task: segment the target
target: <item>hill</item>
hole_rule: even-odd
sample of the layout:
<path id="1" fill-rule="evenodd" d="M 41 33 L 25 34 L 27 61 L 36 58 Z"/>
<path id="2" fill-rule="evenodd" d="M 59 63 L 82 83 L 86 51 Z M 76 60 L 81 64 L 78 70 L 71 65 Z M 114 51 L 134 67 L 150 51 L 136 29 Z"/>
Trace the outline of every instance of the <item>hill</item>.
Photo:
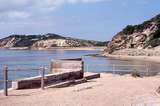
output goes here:
<path id="1" fill-rule="evenodd" d="M 0 40 L 0 48 L 23 48 L 25 47 L 33 49 L 44 48 L 61 47 L 82 47 L 99 46 L 105 46 L 107 42 L 103 42 L 90 40 L 76 39 L 77 38 L 65 37 L 60 35 L 49 33 L 48 34 L 40 35 L 11 35 L 8 37 L 1 39 Z"/>
<path id="2" fill-rule="evenodd" d="M 123 30 L 116 34 L 108 44 L 106 49 L 105 51 L 109 53 L 113 53 L 115 51 L 125 49 L 147 49 L 154 48 L 160 46 L 160 14 L 151 19 L 142 23 L 143 24 L 135 25 L 130 25 L 126 26 Z"/>

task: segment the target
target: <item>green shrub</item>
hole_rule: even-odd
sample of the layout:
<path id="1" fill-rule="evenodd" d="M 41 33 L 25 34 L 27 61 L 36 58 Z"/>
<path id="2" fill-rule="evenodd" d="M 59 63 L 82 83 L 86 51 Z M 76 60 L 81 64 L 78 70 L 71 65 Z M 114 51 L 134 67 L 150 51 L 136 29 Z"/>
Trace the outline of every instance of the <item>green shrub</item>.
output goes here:
<path id="1" fill-rule="evenodd" d="M 136 78 L 137 77 L 141 77 L 140 73 L 137 71 L 133 71 L 131 74 L 131 76 Z"/>
<path id="2" fill-rule="evenodd" d="M 160 44 L 160 29 L 159 29 L 154 33 L 152 33 L 151 37 L 147 42 L 146 40 L 145 47 L 145 48 L 149 46 L 154 47 L 159 46 Z"/>
<path id="3" fill-rule="evenodd" d="M 158 29 L 153 35 L 153 39 L 160 38 L 160 29 Z"/>
<path id="4" fill-rule="evenodd" d="M 155 47 L 160 45 L 160 38 L 156 39 L 154 39 L 149 42 L 151 44 L 148 44 L 152 46 L 150 47 Z"/>
<path id="5" fill-rule="evenodd" d="M 123 29 L 123 33 L 126 34 L 132 34 L 134 31 L 135 27 L 132 25 L 128 25 L 127 27 Z"/>
<path id="6" fill-rule="evenodd" d="M 125 28 L 123 29 L 123 33 L 126 34 L 133 34 L 134 31 L 142 31 L 147 28 L 151 25 L 151 21 L 149 20 L 150 21 L 146 21 L 141 24 L 137 25 L 129 25 Z"/>

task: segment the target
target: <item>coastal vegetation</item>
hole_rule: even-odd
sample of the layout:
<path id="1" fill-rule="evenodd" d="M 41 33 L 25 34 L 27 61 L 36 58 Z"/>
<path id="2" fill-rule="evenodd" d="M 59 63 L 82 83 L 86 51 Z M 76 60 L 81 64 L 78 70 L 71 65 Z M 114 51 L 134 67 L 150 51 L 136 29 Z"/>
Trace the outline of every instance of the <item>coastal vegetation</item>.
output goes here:
<path id="1" fill-rule="evenodd" d="M 88 40 L 73 38 L 69 37 L 65 37 L 60 35 L 49 33 L 48 34 L 38 35 L 12 35 L 8 37 L 1 39 L 0 40 L 0 48 L 14 48 L 12 47 L 16 48 L 19 47 L 23 48 L 21 47 L 36 48 L 34 49 L 40 48 L 44 48 L 61 47 L 85 47 L 102 46 L 106 46 L 107 42 L 103 41 L 105 42 L 98 41 Z"/>
<path id="2" fill-rule="evenodd" d="M 151 26 L 151 21 L 149 20 L 150 21 L 146 21 L 141 24 L 137 25 L 128 25 L 124 28 L 122 32 L 127 35 L 132 34 L 135 32 L 141 32 L 145 29 Z"/>
<path id="3" fill-rule="evenodd" d="M 149 20 L 145 21 L 141 24 L 135 25 L 127 25 L 123 30 L 116 34 L 108 44 L 106 49 L 105 50 L 106 52 L 111 53 L 112 53 L 118 50 L 127 49 L 152 49 L 156 47 L 160 47 L 160 14 L 156 16 Z"/>
<path id="4" fill-rule="evenodd" d="M 154 22 L 158 25 L 159 25 L 158 27 L 160 28 L 160 19 L 160 15 L 158 15 L 153 18 L 147 21 L 145 21 L 141 24 L 137 25 L 128 25 L 124 28 L 122 32 L 125 34 L 133 34 L 135 30 L 136 31 L 144 31 L 142 30 L 146 29 L 152 25 L 152 22 Z"/>
<path id="5" fill-rule="evenodd" d="M 155 47 L 160 45 L 160 29 L 158 29 L 155 33 L 151 34 L 151 36 L 149 40 L 147 41 L 145 46 L 147 47 L 149 44 L 151 47 Z"/>

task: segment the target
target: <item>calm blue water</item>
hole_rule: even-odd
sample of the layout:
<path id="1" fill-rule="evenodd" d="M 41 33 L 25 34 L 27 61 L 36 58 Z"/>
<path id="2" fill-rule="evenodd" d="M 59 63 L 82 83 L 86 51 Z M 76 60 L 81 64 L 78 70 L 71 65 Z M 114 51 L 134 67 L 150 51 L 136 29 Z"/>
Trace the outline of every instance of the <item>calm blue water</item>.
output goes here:
<path id="1" fill-rule="evenodd" d="M 13 80 L 16 79 L 34 76 L 39 75 L 39 73 L 40 72 L 31 70 L 23 71 L 23 70 L 16 72 L 11 70 L 11 69 L 18 68 L 38 68 L 45 65 L 47 67 L 49 67 L 51 60 L 65 58 L 77 58 L 82 57 L 85 63 L 85 71 L 98 72 L 105 72 L 113 70 L 112 69 L 112 67 L 109 67 L 113 65 L 113 64 L 118 65 L 148 65 L 149 63 L 150 67 L 149 70 L 152 71 L 160 71 L 160 65 L 155 63 L 144 62 L 136 61 L 127 61 L 117 60 L 101 57 L 84 57 L 84 55 L 90 54 L 94 54 L 101 53 L 97 50 L 91 51 L 71 51 L 59 50 L 43 51 L 25 50 L 0 50 L 0 80 L 4 79 L 3 78 L 3 67 L 4 65 L 8 65 L 9 67 L 9 79 Z M 119 69 L 120 70 L 128 70 L 132 68 L 128 67 L 122 67 L 120 66 L 115 68 L 115 70 Z M 137 70 L 146 70 L 145 67 L 140 67 L 142 68 L 137 67 L 133 67 Z M 2 83 L 0 83 L 0 88 L 3 88 Z"/>

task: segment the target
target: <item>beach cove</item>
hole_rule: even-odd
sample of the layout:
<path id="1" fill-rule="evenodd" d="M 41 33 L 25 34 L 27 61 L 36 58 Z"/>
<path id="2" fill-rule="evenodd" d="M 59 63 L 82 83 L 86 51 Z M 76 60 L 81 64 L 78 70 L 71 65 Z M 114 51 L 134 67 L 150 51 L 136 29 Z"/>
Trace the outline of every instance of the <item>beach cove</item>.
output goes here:
<path id="1" fill-rule="evenodd" d="M 43 64 L 47 65 L 50 61 L 51 57 L 54 53 L 62 53 L 63 57 L 56 57 L 55 59 L 61 58 L 74 57 L 78 57 L 78 56 L 82 57 L 85 63 L 85 71 L 96 72 L 101 73 L 101 78 L 90 80 L 88 82 L 70 86 L 61 88 L 46 88 L 44 91 L 40 89 L 17 90 L 9 90 L 9 96 L 6 98 L 1 90 L 0 97 L 0 104 L 3 106 L 8 106 L 12 105 L 21 106 L 26 106 L 30 105 L 35 106 L 70 106 L 68 105 L 77 106 L 91 106 L 95 105 L 95 100 L 98 106 L 106 106 L 107 103 L 110 106 L 137 106 L 137 104 L 143 104 L 147 103 L 148 104 L 153 103 L 158 106 L 160 102 L 159 95 L 156 91 L 159 86 L 159 75 L 154 76 L 150 77 L 136 78 L 132 77 L 131 74 L 120 75 L 116 74 L 117 75 L 107 73 L 110 69 L 109 65 L 117 64 L 118 65 L 132 65 L 139 64 L 143 65 L 150 64 L 152 65 L 151 70 L 155 70 L 154 68 L 158 69 L 159 63 L 153 63 L 145 61 L 141 61 L 132 59 L 126 60 L 112 56 L 108 57 L 109 58 L 103 57 L 92 57 L 88 56 L 84 58 L 83 56 L 89 54 L 94 54 L 101 53 L 98 51 L 74 51 L 56 50 L 58 51 L 30 51 L 22 50 L 18 51 L 12 50 L 7 50 L 5 54 L 9 53 L 9 59 L 16 58 L 21 59 L 17 63 L 13 60 L 9 62 L 10 66 L 15 65 L 21 65 L 25 67 L 29 67 L 34 63 L 39 64 L 36 66 L 40 66 Z M 20 77 L 28 77 L 32 75 L 38 75 L 32 71 L 28 71 L 28 76 L 20 76 L 27 73 L 19 74 Z M 37 59 L 48 59 L 48 61 L 43 61 L 43 63 L 36 61 L 41 61 L 35 59 L 34 53 L 36 53 Z M 31 63 L 25 60 L 28 59 L 32 59 L 36 60 Z M 75 55 L 70 54 L 73 52 Z M 24 58 L 19 58 L 19 56 L 23 57 Z M 98 66 L 99 63 L 102 66 Z M 94 65 L 97 65 L 95 69 Z M 106 70 L 106 73 L 103 72 Z M 4 61 L 7 62 L 9 61 Z"/>

